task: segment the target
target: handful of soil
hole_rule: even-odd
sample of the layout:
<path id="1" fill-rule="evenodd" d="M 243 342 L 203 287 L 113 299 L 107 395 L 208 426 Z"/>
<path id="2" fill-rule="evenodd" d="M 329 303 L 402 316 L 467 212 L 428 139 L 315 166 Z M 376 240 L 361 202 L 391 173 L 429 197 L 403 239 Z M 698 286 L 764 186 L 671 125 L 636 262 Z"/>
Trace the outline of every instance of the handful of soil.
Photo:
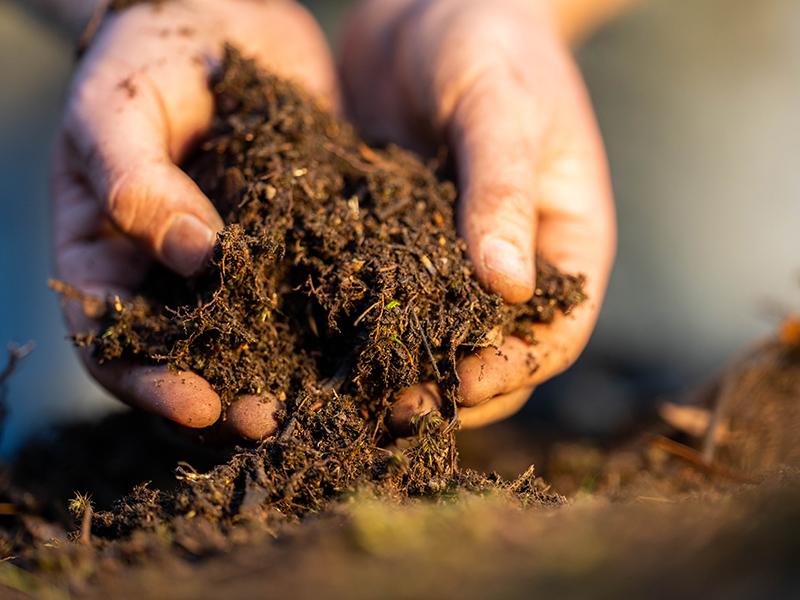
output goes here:
<path id="1" fill-rule="evenodd" d="M 78 343 L 91 345 L 99 362 L 122 358 L 192 370 L 210 382 L 226 407 L 238 394 L 259 394 L 282 402 L 279 431 L 256 448 L 241 450 L 227 463 L 202 476 L 184 469 L 178 491 L 167 494 L 143 487 L 119 504 L 118 511 L 98 515 L 99 523 L 118 529 L 187 514 L 230 522 L 247 507 L 293 515 L 321 509 L 330 499 L 369 481 L 404 495 L 443 492 L 461 484 L 482 487 L 491 481 L 457 470 L 453 439 L 457 378 L 455 366 L 460 355 L 491 345 L 490 334 L 495 330 L 531 338 L 531 323 L 550 322 L 557 312 L 567 313 L 584 300 L 582 277 L 563 274 L 539 258 L 536 293 L 530 303 L 511 307 L 477 283 L 454 225 L 455 186 L 438 178 L 433 167 L 401 148 L 371 149 L 362 142 L 351 127 L 319 108 L 309 96 L 288 82 L 262 72 L 230 48 L 213 86 L 217 110 L 211 135 L 185 168 L 216 205 L 227 225 L 219 237 L 211 266 L 190 281 L 156 268 L 137 297 L 125 302 L 109 298 L 99 334 L 78 336 Z M 391 437 L 385 422 L 394 393 L 426 379 L 438 382 L 445 398 L 441 412 L 417 422 L 418 437 L 404 450 L 382 450 Z M 526 480 L 507 485 L 533 492 L 530 472 Z"/>

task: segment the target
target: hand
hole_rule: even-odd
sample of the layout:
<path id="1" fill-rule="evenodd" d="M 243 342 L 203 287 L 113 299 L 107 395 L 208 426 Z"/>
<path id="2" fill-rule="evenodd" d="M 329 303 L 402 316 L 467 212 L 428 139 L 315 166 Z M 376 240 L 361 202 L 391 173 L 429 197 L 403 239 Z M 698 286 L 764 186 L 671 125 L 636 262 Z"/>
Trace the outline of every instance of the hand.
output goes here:
<path id="1" fill-rule="evenodd" d="M 446 142 L 455 158 L 460 189 L 459 228 L 480 281 L 510 302 L 525 302 L 535 290 L 535 259 L 537 251 L 565 271 L 586 274 L 589 301 L 570 316 L 534 330 L 538 343 L 534 348 L 513 336 L 462 360 L 458 367 L 461 384 L 458 414 L 464 428 L 483 425 L 512 414 L 525 403 L 536 385 L 571 366 L 586 344 L 596 321 L 612 262 L 615 246 L 614 210 L 604 150 L 586 91 L 548 3 L 543 0 L 366 0 L 352 13 L 343 38 L 342 72 L 345 97 L 356 121 L 369 136 L 419 149 Z M 413 415 L 429 411 L 440 403 L 437 387 L 427 383 L 401 393 L 394 407 L 391 421 L 402 432 Z M 531 354 L 539 366 L 531 377 L 528 365 Z"/>
<path id="2" fill-rule="evenodd" d="M 156 5 L 141 4 L 109 17 L 79 67 L 72 87 L 56 152 L 53 178 L 54 244 L 57 276 L 83 292 L 104 297 L 110 294 L 129 295 L 143 280 L 153 259 L 187 276 L 203 265 L 223 224 L 210 201 L 176 164 L 209 127 L 213 113 L 213 97 L 207 85 L 211 71 L 221 58 L 224 42 L 230 42 L 274 72 L 297 80 L 334 109 L 337 103 L 336 75 L 323 36 L 310 16 L 298 4 L 288 1 L 254 2 L 250 0 L 187 0 Z M 193 428 L 209 427 L 221 417 L 220 399 L 207 382 L 192 372 L 175 373 L 164 367 L 142 367 L 125 364 L 99 365 L 83 352 L 84 363 L 99 383 L 126 402 Z M 249 395 L 231 405 L 225 427 L 248 438 L 259 438 L 275 429 L 274 404 Z M 96 327 L 76 302 L 65 305 L 70 331 L 84 332 Z"/>

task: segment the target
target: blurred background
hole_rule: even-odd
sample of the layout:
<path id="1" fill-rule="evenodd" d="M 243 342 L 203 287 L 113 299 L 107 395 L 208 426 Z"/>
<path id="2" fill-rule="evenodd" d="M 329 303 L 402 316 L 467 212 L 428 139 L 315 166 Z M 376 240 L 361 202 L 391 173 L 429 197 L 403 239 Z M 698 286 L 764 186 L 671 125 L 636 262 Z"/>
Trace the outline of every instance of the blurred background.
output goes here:
<path id="1" fill-rule="evenodd" d="M 585 355 L 571 371 L 541 389 L 518 418 L 519 423 L 544 414 L 564 427 L 588 434 L 614 433 L 629 427 L 653 397 L 676 394 L 706 380 L 732 356 L 776 327 L 781 313 L 800 309 L 800 2 L 794 0 L 643 0 L 637 7 L 596 33 L 578 52 L 609 153 L 620 222 L 619 257 L 597 331 Z M 37 348 L 8 383 L 6 393 L 10 413 L 0 445 L 0 453 L 11 453 L 27 436 L 57 421 L 78 419 L 119 407 L 85 377 L 69 346 L 54 294 L 49 289 L 48 154 L 72 67 L 72 45 L 67 38 L 31 17 L 10 0 L 0 0 L 0 342 L 35 340 Z M 307 1 L 335 43 L 336 23 L 347 2 Z"/>

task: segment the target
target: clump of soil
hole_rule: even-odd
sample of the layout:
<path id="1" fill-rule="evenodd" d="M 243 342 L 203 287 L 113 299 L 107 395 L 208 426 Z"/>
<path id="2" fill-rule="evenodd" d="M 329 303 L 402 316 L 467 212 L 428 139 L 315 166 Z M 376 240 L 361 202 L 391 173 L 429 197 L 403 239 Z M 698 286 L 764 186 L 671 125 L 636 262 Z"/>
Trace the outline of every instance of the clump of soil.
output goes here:
<path id="1" fill-rule="evenodd" d="M 516 431 L 494 427 L 473 434 L 488 437 L 471 453 L 504 471 L 516 472 L 519 468 L 499 442 L 512 438 L 572 500 L 557 511 L 519 510 L 519 501 L 556 501 L 529 472 L 512 484 L 459 471 L 460 484 L 492 492 L 480 496 L 464 493 L 442 502 L 408 501 L 400 493 L 387 498 L 385 486 L 376 485 L 329 504 L 320 516 L 290 524 L 269 502 L 245 460 L 257 461 L 252 452 L 189 444 L 179 430 L 154 417 L 131 411 L 99 422 L 62 429 L 57 436 L 27 448 L 11 470 L 0 467 L 0 586 L 38 597 L 211 597 L 223 585 L 234 596 L 251 595 L 268 581 L 271 588 L 302 597 L 353 596 L 353 590 L 379 590 L 388 597 L 451 595 L 482 597 L 502 583 L 501 596 L 530 596 L 532 590 L 607 590 L 606 596 L 652 588 L 666 580 L 695 596 L 725 587 L 744 597 L 762 598 L 765 590 L 797 590 L 797 529 L 800 492 L 796 441 L 800 363 L 797 341 L 770 340 L 727 369 L 709 392 L 707 418 L 722 409 L 716 451 L 705 459 L 702 428 L 675 428 L 658 420 L 629 438 L 609 445 L 576 440 L 535 448 L 543 439 L 526 426 Z M 202 473 L 183 465 L 176 480 L 171 469 L 180 459 L 209 472 Z M 206 518 L 210 506 L 229 507 L 220 520 Z M 122 500 L 116 500 L 136 482 L 153 479 Z M 70 502 L 76 518 L 64 513 L 74 489 L 86 493 Z M 177 512 L 182 500 L 202 509 Z M 82 543 L 67 543 L 67 530 L 81 529 L 70 537 Z M 397 573 L 415 573 L 398 585 Z M 123 539 L 114 539 L 113 532 L 130 531 Z M 109 507 L 121 514 L 117 520 L 110 516 Z"/>
<path id="2" fill-rule="evenodd" d="M 187 281 L 162 270 L 154 271 L 136 297 L 127 302 L 108 298 L 100 332 L 77 337 L 102 362 L 119 359 L 161 363 L 199 373 L 213 385 L 226 407 L 240 394 L 259 394 L 282 402 L 279 431 L 254 448 L 242 449 L 206 474 L 179 468 L 180 486 L 172 493 L 141 485 L 111 511 L 95 515 L 96 530 L 115 536 L 178 518 L 232 524 L 246 515 L 264 518 L 270 515 L 297 516 L 322 509 L 328 502 L 359 486 L 372 485 L 398 496 L 450 493 L 456 489 L 509 489 L 527 501 L 558 503 L 561 497 L 545 494 L 530 472 L 513 484 L 458 469 L 454 443 L 458 357 L 491 344 L 497 331 L 532 339 L 531 324 L 550 322 L 557 313 L 568 313 L 584 299 L 582 276 L 566 275 L 540 257 L 535 295 L 527 305 L 510 306 L 478 284 L 454 225 L 455 187 L 415 156 L 400 148 L 372 149 L 364 144 L 351 127 L 329 114 L 293 84 L 260 71 L 231 48 L 213 85 L 218 110 L 210 137 L 186 168 L 217 206 L 227 225 L 219 236 L 212 263 L 204 272 Z M 444 400 L 441 412 L 427 415 L 416 424 L 417 437 L 404 448 L 384 449 L 392 436 L 385 422 L 395 392 L 426 379 L 439 383 Z"/>

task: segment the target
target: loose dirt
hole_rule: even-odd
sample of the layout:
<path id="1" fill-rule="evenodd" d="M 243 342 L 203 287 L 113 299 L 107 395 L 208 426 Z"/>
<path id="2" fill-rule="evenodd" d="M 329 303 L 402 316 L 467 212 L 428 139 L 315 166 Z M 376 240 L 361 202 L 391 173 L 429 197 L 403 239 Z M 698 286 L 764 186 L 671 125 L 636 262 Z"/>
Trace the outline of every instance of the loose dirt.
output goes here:
<path id="1" fill-rule="evenodd" d="M 139 598 L 145 597 L 212 598 L 223 592 L 234 597 L 267 594 L 300 597 L 395 598 L 452 596 L 521 598 L 549 594 L 615 598 L 624 595 L 725 595 L 739 598 L 792 597 L 800 591 L 799 567 L 800 477 L 796 439 L 800 377 L 800 356 L 794 347 L 777 340 L 761 345 L 725 371 L 707 392 L 705 418 L 724 404 L 726 415 L 709 462 L 702 461 L 705 432 L 683 430 L 658 421 L 612 445 L 565 439 L 545 444 L 524 425 L 500 425 L 462 437 L 462 452 L 477 469 L 490 462 L 504 471 L 505 448 L 512 439 L 516 451 L 534 460 L 569 501 L 546 509 L 540 502 L 522 508 L 519 496 L 497 486 L 412 499 L 385 495 L 368 485 L 328 503 L 324 509 L 295 522 L 279 515 L 264 519 L 258 507 L 264 496 L 243 494 L 235 524 L 225 530 L 191 514 L 131 530 L 122 537 L 107 532 L 96 518 L 82 543 L 83 514 L 69 514 L 68 505 L 76 490 L 91 495 L 95 513 L 126 509 L 119 499 L 133 486 L 151 480 L 146 488 L 176 495 L 188 480 L 201 480 L 230 457 L 231 450 L 193 443 L 178 429 L 136 411 L 111 416 L 101 423 L 63 428 L 56 437 L 30 446 L 0 480 L 0 536 L 5 560 L 0 563 L 0 590 L 17 590 L 36 597 Z"/>

